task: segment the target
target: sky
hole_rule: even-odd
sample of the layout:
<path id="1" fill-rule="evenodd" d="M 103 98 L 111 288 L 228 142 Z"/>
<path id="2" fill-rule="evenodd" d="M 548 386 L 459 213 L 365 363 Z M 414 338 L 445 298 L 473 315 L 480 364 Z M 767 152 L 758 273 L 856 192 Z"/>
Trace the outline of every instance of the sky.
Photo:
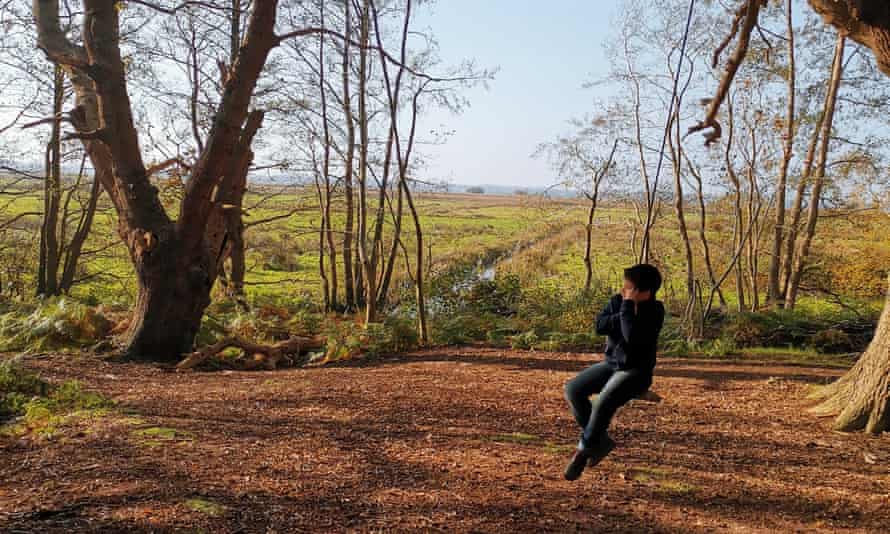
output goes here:
<path id="1" fill-rule="evenodd" d="M 531 158 L 537 146 L 568 130 L 567 121 L 591 111 L 597 93 L 582 87 L 585 82 L 604 77 L 609 69 L 602 45 L 610 31 L 610 23 L 617 8 L 617 1 L 563 0 L 544 2 L 528 0 L 439 0 L 418 15 L 416 23 L 431 30 L 439 42 L 441 56 L 446 63 L 459 64 L 462 59 L 474 58 L 480 67 L 500 67 L 496 77 L 487 89 L 479 88 L 466 91 L 471 106 L 458 116 L 444 111 L 431 111 L 423 119 L 421 132 L 435 129 L 455 132 L 444 145 L 425 148 L 429 157 L 428 180 L 444 180 L 457 184 L 491 184 L 526 187 L 546 187 L 556 182 L 558 177 L 544 160 Z"/>

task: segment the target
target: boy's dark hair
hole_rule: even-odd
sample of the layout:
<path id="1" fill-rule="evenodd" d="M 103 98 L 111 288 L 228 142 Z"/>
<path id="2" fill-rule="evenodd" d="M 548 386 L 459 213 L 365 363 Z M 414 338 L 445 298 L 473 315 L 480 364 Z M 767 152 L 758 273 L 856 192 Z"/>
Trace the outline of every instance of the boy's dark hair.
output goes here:
<path id="1" fill-rule="evenodd" d="M 624 278 L 630 281 L 639 291 L 650 291 L 653 295 L 660 289 L 662 282 L 662 276 L 657 268 L 649 264 L 638 264 L 624 270 Z"/>

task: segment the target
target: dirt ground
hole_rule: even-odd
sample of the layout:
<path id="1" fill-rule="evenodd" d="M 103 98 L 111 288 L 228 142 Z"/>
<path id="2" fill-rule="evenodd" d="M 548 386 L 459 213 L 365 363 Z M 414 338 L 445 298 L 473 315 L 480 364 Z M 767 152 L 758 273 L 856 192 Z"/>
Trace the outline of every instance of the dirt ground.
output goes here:
<path id="1" fill-rule="evenodd" d="M 889 532 L 890 524 L 890 438 L 832 433 L 827 422 L 804 413 L 806 387 L 837 377 L 838 370 L 694 360 L 661 360 L 653 389 L 665 398 L 660 404 L 635 401 L 618 414 L 612 433 L 619 447 L 602 464 L 571 484 L 561 474 L 578 434 L 561 393 L 565 381 L 595 358 L 589 355 L 534 353 L 467 348 L 438 350 L 327 367 L 266 372 L 176 373 L 154 366 L 49 358 L 29 362 L 52 382 L 75 378 L 119 403 L 113 414 L 95 420 L 79 420 L 54 439 L 0 437 L 0 531 L 5 532 L 329 532 L 352 531 L 564 532 Z"/>

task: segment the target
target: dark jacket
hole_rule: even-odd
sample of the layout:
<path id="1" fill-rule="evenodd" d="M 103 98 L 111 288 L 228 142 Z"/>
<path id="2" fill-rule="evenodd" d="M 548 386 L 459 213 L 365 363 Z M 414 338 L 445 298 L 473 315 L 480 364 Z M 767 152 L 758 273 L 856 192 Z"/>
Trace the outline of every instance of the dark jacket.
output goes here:
<path id="1" fill-rule="evenodd" d="M 636 307 L 632 301 L 624 300 L 621 295 L 614 295 L 597 318 L 596 330 L 598 334 L 607 336 L 606 361 L 618 369 L 640 369 L 652 371 L 656 363 L 657 340 L 663 325 L 665 312 L 662 302 L 655 300 L 641 302 Z"/>

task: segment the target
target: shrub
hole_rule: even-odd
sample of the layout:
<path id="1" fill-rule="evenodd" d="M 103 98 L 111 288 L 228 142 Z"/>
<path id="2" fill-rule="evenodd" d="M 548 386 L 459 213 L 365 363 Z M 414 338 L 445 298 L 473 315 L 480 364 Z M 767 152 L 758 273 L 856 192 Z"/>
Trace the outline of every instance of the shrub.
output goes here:
<path id="1" fill-rule="evenodd" d="M 504 316 L 514 316 L 517 312 L 522 293 L 519 277 L 515 275 L 498 276 L 493 280 L 481 280 L 475 284 L 469 292 L 466 303 L 471 309 L 484 313 L 489 313 Z"/>
<path id="2" fill-rule="evenodd" d="M 829 328 L 817 331 L 811 340 L 811 346 L 821 353 L 841 353 L 853 351 L 853 343 L 850 335 L 843 331 L 836 328 Z"/>
<path id="3" fill-rule="evenodd" d="M 539 338 L 536 332 L 532 330 L 514 336 L 510 339 L 511 347 L 515 350 L 530 350 L 535 348 L 539 340 Z"/>
<path id="4" fill-rule="evenodd" d="M 757 347 L 766 347 L 799 346 L 803 345 L 818 327 L 803 314 L 790 311 L 782 310 L 756 313 L 747 312 L 730 316 L 725 326 L 721 337 L 740 348 Z"/>
<path id="5" fill-rule="evenodd" d="M 324 358 L 325 361 L 330 362 L 350 359 L 358 355 L 362 352 L 362 327 L 354 323 L 346 321 L 340 322 L 331 321 L 324 330 L 324 334 L 326 339 L 326 348 Z"/>
<path id="6" fill-rule="evenodd" d="M 323 332 L 326 338 L 325 361 L 330 362 L 351 359 L 361 354 L 366 354 L 374 356 L 404 352 L 417 347 L 419 342 L 419 338 L 414 320 L 409 317 L 398 315 L 392 315 L 385 318 L 382 323 L 371 323 L 364 327 L 351 321 L 329 322 Z"/>
<path id="7" fill-rule="evenodd" d="M 701 350 L 704 356 L 716 358 L 720 358 L 737 352 L 738 347 L 731 339 L 723 338 L 719 338 L 702 343 Z"/>
<path id="8" fill-rule="evenodd" d="M 39 351 L 94 344 L 109 334 L 113 325 L 104 314 L 102 307 L 92 308 L 66 298 L 62 297 L 43 302 L 28 315 L 22 316 L 20 312 L 10 312 L 0 316 L 0 350 L 13 351 L 34 350 Z"/>
<path id="9" fill-rule="evenodd" d="M 486 339 L 488 332 L 502 328 L 504 324 L 504 318 L 488 313 L 477 313 L 467 312 L 453 315 L 444 315 L 431 322 L 430 336 L 433 343 L 439 345 L 450 345 L 461 344 Z"/>

